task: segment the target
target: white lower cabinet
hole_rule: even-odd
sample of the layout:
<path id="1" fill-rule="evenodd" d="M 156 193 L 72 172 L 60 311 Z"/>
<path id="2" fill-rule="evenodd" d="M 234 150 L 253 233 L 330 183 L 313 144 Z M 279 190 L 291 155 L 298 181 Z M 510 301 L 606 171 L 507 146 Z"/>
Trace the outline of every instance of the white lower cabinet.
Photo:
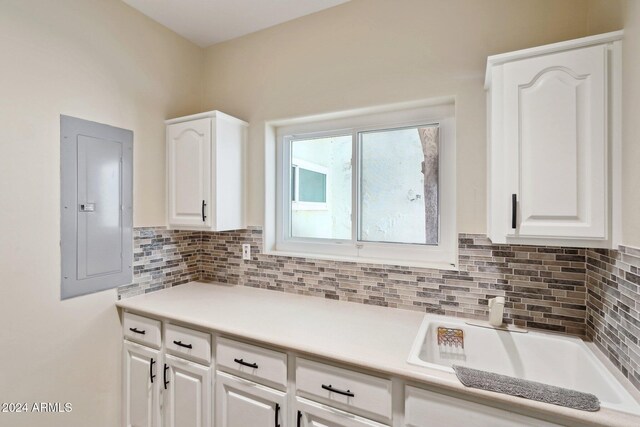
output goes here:
<path id="1" fill-rule="evenodd" d="M 405 396 L 405 427 L 429 427 L 452 426 L 479 427 L 522 427 L 526 426 L 537 427 L 559 427 L 559 425 L 503 410 L 434 392 L 414 387 L 407 386 Z"/>
<path id="2" fill-rule="evenodd" d="M 202 366 L 173 356 L 165 356 L 163 379 L 163 426 L 168 427 L 207 427 L 211 425 L 211 368 Z"/>
<path id="3" fill-rule="evenodd" d="M 160 425 L 160 377 L 158 376 L 161 354 L 159 350 L 155 350 L 141 345 L 125 341 L 124 345 L 122 393 L 123 391 L 122 425 L 128 427 L 151 427 Z"/>
<path id="4" fill-rule="evenodd" d="M 387 427 L 458 427 L 552 427 L 560 425 L 426 389 L 407 385 L 402 380 L 353 370 L 346 366 L 337 366 L 297 355 L 223 337 L 215 336 L 205 330 L 199 331 L 165 322 L 163 335 L 161 321 L 125 313 L 125 335 L 123 356 L 122 407 L 122 425 L 126 427 Z M 399 395 L 404 387 L 404 401 Z"/>
<path id="5" fill-rule="evenodd" d="M 161 331 L 161 322 L 125 312 L 123 325 L 124 329 L 122 396 L 122 425 L 126 427 L 212 427 L 212 369 L 209 362 L 203 366 L 202 361 L 210 360 L 211 346 L 210 335 L 205 333 L 174 326 L 168 327 L 163 341 Z M 173 331 L 169 336 L 172 347 L 167 347 L 167 330 Z M 167 351 L 177 352 L 180 358 L 166 353 Z M 148 347 L 157 345 L 158 349 Z M 189 359 L 201 361 L 197 363 Z"/>
<path id="6" fill-rule="evenodd" d="M 365 418 L 324 405 L 301 398 L 296 398 L 296 427 L 385 427 L 385 425 Z"/>
<path id="7" fill-rule="evenodd" d="M 287 416 L 286 403 L 287 397 L 286 393 L 272 389 L 244 379 L 218 371 L 216 377 L 216 393 L 215 426 L 220 427 L 286 427 Z"/>

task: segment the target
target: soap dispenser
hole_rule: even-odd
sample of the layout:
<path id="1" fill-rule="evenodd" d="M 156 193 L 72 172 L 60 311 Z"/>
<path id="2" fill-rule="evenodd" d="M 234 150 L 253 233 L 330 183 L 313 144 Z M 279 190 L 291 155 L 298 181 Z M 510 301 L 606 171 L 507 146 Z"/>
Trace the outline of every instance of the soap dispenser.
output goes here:
<path id="1" fill-rule="evenodd" d="M 489 314 L 489 324 L 494 327 L 501 327 L 503 324 L 504 307 L 505 303 L 505 297 L 496 297 L 488 300 Z"/>

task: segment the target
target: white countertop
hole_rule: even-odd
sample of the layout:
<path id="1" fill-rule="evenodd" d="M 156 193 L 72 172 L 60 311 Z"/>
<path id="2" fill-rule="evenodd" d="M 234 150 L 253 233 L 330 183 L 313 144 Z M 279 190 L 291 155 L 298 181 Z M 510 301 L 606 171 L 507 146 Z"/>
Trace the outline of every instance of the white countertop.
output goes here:
<path id="1" fill-rule="evenodd" d="M 640 426 L 640 417 L 603 408 L 597 412 L 586 412 L 501 394 L 464 387 L 452 373 L 411 365 L 406 361 L 419 328 L 424 317 L 424 313 L 338 301 L 241 286 L 193 282 L 116 302 L 118 307 L 157 317 L 178 321 L 225 334 L 262 342 L 274 346 L 349 364 L 437 387 L 465 395 L 469 398 L 484 400 L 489 399 L 494 406 L 520 411 L 559 423 L 576 423 L 584 425 L 623 426 Z"/>

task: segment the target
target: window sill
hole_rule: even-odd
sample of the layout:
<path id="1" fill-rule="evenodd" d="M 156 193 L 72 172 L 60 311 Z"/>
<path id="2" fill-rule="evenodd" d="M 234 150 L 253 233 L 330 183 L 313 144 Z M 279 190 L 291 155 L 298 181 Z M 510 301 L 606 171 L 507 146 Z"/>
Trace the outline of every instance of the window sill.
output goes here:
<path id="1" fill-rule="evenodd" d="M 424 269 L 430 269 L 452 271 L 459 270 L 458 264 L 443 262 L 427 261 L 423 262 L 415 261 L 403 261 L 395 259 L 376 258 L 354 257 L 338 255 L 332 255 L 313 253 L 290 252 L 279 250 L 269 250 L 265 249 L 263 253 L 266 255 L 289 257 L 310 260 L 316 260 L 344 262 L 363 264 L 370 264 L 378 266 L 391 266 L 412 267 Z"/>

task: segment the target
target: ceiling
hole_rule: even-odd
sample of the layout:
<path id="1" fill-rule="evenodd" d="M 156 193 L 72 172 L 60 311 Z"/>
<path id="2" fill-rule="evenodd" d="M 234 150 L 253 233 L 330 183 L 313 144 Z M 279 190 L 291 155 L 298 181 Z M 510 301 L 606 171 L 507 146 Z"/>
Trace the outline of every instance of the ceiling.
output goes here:
<path id="1" fill-rule="evenodd" d="M 350 0 L 122 0 L 149 17 L 202 47 L 207 46 L 257 31 L 325 9 L 344 3 Z"/>

